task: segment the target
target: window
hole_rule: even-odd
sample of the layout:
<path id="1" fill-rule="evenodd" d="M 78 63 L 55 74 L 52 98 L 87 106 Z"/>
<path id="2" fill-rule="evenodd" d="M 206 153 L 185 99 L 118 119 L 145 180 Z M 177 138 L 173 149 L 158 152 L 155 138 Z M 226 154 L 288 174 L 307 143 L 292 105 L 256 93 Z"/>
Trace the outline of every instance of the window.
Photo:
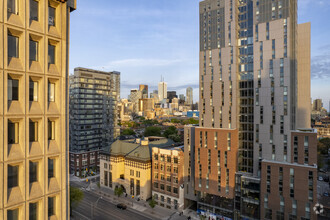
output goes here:
<path id="1" fill-rule="evenodd" d="M 48 217 L 50 217 L 54 215 L 55 215 L 55 197 L 48 197 Z"/>
<path id="2" fill-rule="evenodd" d="M 158 183 L 156 182 L 154 182 L 154 188 L 158 188 Z"/>
<path id="3" fill-rule="evenodd" d="M 49 26 L 55 26 L 55 17 L 56 19 L 55 15 L 56 9 L 53 7 L 49 6 L 48 9 L 49 15 L 48 22 Z"/>
<path id="4" fill-rule="evenodd" d="M 19 56 L 19 38 L 16 36 L 14 36 L 9 33 L 8 34 L 8 57 L 11 58 L 13 57 L 18 58 Z"/>
<path id="5" fill-rule="evenodd" d="M 55 64 L 55 47 L 54 45 L 48 44 L 48 64 Z"/>
<path id="6" fill-rule="evenodd" d="M 166 186 L 167 191 L 170 192 L 171 192 L 171 186 Z"/>
<path id="7" fill-rule="evenodd" d="M 17 122 L 10 122 L 9 120 L 8 125 L 8 144 L 18 144 L 19 142 L 19 123 Z"/>
<path id="8" fill-rule="evenodd" d="M 138 177 L 139 179 L 140 175 L 140 171 L 136 171 L 136 177 Z"/>
<path id="9" fill-rule="evenodd" d="M 51 102 L 55 102 L 55 83 L 48 82 L 48 101 Z"/>
<path id="10" fill-rule="evenodd" d="M 38 180 L 38 162 L 31 162 L 30 160 L 29 165 L 29 172 L 30 184 L 34 182 L 37 182 Z"/>
<path id="11" fill-rule="evenodd" d="M 178 162 L 178 157 L 174 157 L 174 163 L 177 164 Z"/>
<path id="12" fill-rule="evenodd" d="M 19 99 L 19 80 L 15 79 L 12 79 L 9 75 L 8 77 L 8 101 L 18 101 Z"/>
<path id="13" fill-rule="evenodd" d="M 178 194 L 178 188 L 174 187 L 173 188 L 173 193 Z"/>
<path id="14" fill-rule="evenodd" d="M 38 140 L 38 122 L 36 122 L 30 121 L 29 124 L 29 141 L 32 142 L 37 142 Z"/>
<path id="15" fill-rule="evenodd" d="M 19 210 L 18 208 L 13 210 L 8 210 L 7 213 L 7 219 L 10 220 L 19 220 Z"/>
<path id="16" fill-rule="evenodd" d="M 38 21 L 38 1 L 34 0 L 30 0 L 30 20 L 31 22 L 33 20 Z"/>
<path id="17" fill-rule="evenodd" d="M 160 184 L 160 189 L 163 190 L 164 190 L 164 184 Z"/>
<path id="18" fill-rule="evenodd" d="M 104 163 L 104 168 L 107 169 L 107 165 L 108 164 Z"/>
<path id="19" fill-rule="evenodd" d="M 35 102 L 38 101 L 38 82 L 31 80 L 31 79 L 30 77 L 29 86 L 29 101 L 33 102 L 34 100 Z"/>
<path id="20" fill-rule="evenodd" d="M 53 159 L 48 159 L 48 178 L 52 178 L 55 177 L 54 172 L 55 174 L 54 166 L 55 160 Z"/>
<path id="21" fill-rule="evenodd" d="M 171 156 L 167 156 L 167 162 L 170 163 L 171 163 Z"/>
<path id="22" fill-rule="evenodd" d="M 8 188 L 10 188 L 17 187 L 18 185 L 19 180 L 19 176 L 17 175 L 19 175 L 18 170 L 19 172 L 19 167 L 18 165 L 14 166 L 8 165 Z"/>
<path id="23" fill-rule="evenodd" d="M 32 61 L 38 61 L 38 42 L 33 40 L 30 37 L 29 46 L 29 60 Z"/>
<path id="24" fill-rule="evenodd" d="M 55 140 L 55 121 L 52 121 L 48 120 L 48 140 Z"/>
<path id="25" fill-rule="evenodd" d="M 106 171 L 104 171 L 104 185 L 107 186 L 108 186 L 108 172 Z"/>
<path id="26" fill-rule="evenodd" d="M 9 18 L 11 14 L 18 14 L 18 4 L 17 0 L 7 0 L 7 6 L 8 18 Z"/>
<path id="27" fill-rule="evenodd" d="M 134 176 L 134 170 L 130 170 L 130 176 Z"/>
<path id="28" fill-rule="evenodd" d="M 35 203 L 30 203 L 29 206 L 29 220 L 35 220 L 39 219 L 37 218 L 38 214 L 37 216 L 38 210 L 38 206 L 37 202 Z"/>
<path id="29" fill-rule="evenodd" d="M 167 176 L 167 181 L 170 182 L 171 182 L 171 176 Z"/>

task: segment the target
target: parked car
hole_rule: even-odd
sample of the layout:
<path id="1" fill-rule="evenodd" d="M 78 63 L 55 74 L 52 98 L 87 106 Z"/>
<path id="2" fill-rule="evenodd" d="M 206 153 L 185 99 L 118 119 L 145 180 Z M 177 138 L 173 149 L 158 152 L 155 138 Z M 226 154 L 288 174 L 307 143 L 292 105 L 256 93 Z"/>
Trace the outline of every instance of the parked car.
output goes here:
<path id="1" fill-rule="evenodd" d="M 323 181 L 323 177 L 321 176 L 319 176 L 318 180 L 321 181 Z"/>
<path id="2" fill-rule="evenodd" d="M 328 192 L 324 192 L 323 195 L 324 196 L 329 197 L 329 193 Z"/>
<path id="3" fill-rule="evenodd" d="M 119 203 L 118 205 L 117 203 L 117 208 L 124 210 L 128 208 L 127 207 L 125 204 L 121 203 Z"/>

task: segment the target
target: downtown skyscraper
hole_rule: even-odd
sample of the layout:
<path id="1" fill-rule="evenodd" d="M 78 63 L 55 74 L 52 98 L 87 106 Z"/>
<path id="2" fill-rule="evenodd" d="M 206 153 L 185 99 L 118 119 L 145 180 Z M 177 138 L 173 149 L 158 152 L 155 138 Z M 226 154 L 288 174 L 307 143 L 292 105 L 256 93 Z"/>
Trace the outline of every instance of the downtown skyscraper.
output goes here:
<path id="1" fill-rule="evenodd" d="M 68 124 L 69 96 L 68 92 L 69 78 L 69 47 L 70 25 L 70 13 L 76 9 L 76 0 L 3 0 L 0 6 L 0 55 L 1 59 L 0 64 L 0 179 L 0 219 L 10 219 L 14 220 L 27 219 L 70 219 L 69 210 L 69 198 L 68 147 L 69 143 Z"/>
<path id="2" fill-rule="evenodd" d="M 193 186 L 186 184 L 195 189 L 198 213 L 207 213 L 213 219 L 224 217 L 232 219 L 316 219 L 312 209 L 316 201 L 317 160 L 316 155 L 316 132 L 310 128 L 310 23 L 297 24 L 297 0 L 205 0 L 200 3 L 200 50 L 199 54 L 200 66 L 200 106 L 200 120 L 199 127 L 186 127 L 185 142 L 188 151 L 194 151 L 194 157 L 188 159 L 194 161 L 186 171 L 189 178 L 193 175 Z"/>

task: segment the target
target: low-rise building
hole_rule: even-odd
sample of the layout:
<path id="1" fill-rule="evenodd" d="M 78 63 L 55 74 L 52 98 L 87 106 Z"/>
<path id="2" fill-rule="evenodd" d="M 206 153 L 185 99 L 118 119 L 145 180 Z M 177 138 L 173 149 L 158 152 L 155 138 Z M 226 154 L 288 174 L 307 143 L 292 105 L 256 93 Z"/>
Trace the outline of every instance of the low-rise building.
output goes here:
<path id="1" fill-rule="evenodd" d="M 164 148 L 173 147 L 174 143 L 172 140 L 161 137 L 150 137 L 144 140 L 137 139 L 127 140 L 117 140 L 107 149 L 102 152 L 100 156 L 100 183 L 101 187 L 108 187 L 114 190 L 115 188 L 120 187 L 122 188 L 124 192 L 133 197 L 145 200 L 149 199 L 151 196 L 151 184 L 152 180 L 151 175 L 151 169 L 152 163 L 151 150 L 153 147 Z"/>
<path id="2" fill-rule="evenodd" d="M 152 150 L 153 165 L 152 174 L 152 194 L 157 204 L 161 206 L 169 209 L 178 210 L 182 211 L 184 207 L 184 187 L 183 183 L 184 151 L 184 146 L 166 149 L 162 149 L 157 147 L 153 147 Z"/>

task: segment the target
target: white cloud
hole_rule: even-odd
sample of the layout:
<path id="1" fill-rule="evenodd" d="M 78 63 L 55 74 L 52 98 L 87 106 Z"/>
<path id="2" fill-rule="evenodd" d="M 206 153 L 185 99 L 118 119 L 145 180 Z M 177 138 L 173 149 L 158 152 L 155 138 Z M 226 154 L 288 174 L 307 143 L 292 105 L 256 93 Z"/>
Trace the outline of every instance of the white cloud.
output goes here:
<path id="1" fill-rule="evenodd" d="M 128 67 L 141 67 L 148 66 L 146 67 L 157 66 L 169 66 L 171 65 L 180 63 L 184 61 L 183 59 L 157 59 L 149 58 L 143 59 L 133 58 L 131 59 L 125 59 L 112 61 L 107 64 L 106 65 L 104 68 L 111 67 L 109 68 Z"/>

